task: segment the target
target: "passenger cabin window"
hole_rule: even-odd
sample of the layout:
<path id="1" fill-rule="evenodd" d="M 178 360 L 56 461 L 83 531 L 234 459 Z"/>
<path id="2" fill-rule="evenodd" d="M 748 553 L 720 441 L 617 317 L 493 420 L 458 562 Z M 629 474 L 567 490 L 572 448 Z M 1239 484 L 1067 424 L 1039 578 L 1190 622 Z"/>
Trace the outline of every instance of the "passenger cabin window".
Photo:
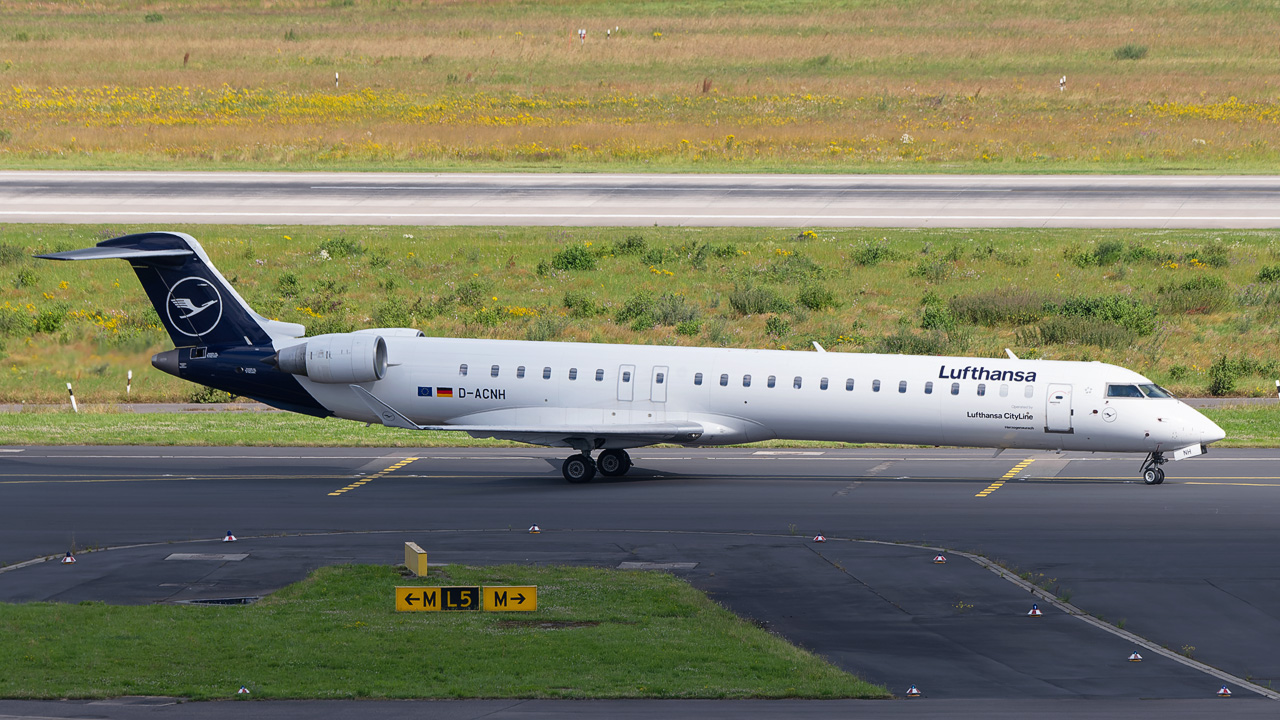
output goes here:
<path id="1" fill-rule="evenodd" d="M 1144 384 L 1139 386 L 1142 391 L 1149 397 L 1156 398 L 1170 398 L 1174 397 L 1170 393 L 1159 386 L 1154 384 Z"/>
<path id="2" fill-rule="evenodd" d="M 656 384 L 664 384 L 665 374 L 661 372 L 656 374 L 655 380 Z"/>
<path id="3" fill-rule="evenodd" d="M 631 381 L 631 371 L 623 371 L 622 376 L 622 382 L 627 383 Z M 699 375 L 698 382 L 694 384 L 700 384 L 700 373 Z"/>
<path id="4" fill-rule="evenodd" d="M 603 381 L 604 377 L 604 369 L 597 369 L 595 375 L 595 380 L 598 382 Z"/>
<path id="5" fill-rule="evenodd" d="M 985 396 L 986 386 L 984 383 L 979 383 L 977 387 L 977 395 L 981 397 L 981 396 Z"/>
<path id="6" fill-rule="evenodd" d="M 829 386 L 829 382 L 828 378 L 824 377 L 820 379 L 820 390 L 827 390 Z"/>
<path id="7" fill-rule="evenodd" d="M 748 374 L 743 376 L 743 387 L 750 387 L 751 383 L 751 375 Z"/>
<path id="8" fill-rule="evenodd" d="M 694 380 L 694 384 L 699 387 L 702 383 L 703 377 L 703 374 L 700 372 L 695 373 Z"/>
<path id="9" fill-rule="evenodd" d="M 720 386 L 724 387 L 728 385 L 728 381 L 729 377 L 727 374 L 721 374 L 719 381 Z"/>
<path id="10" fill-rule="evenodd" d="M 1029 384 L 1025 386 L 1024 393 L 1025 398 L 1032 398 L 1034 394 L 1034 386 Z"/>
<path id="11" fill-rule="evenodd" d="M 1008 395 L 1009 388 L 1008 384 L 1001 384 L 1000 386 L 999 393 L 1000 397 L 1007 397 Z"/>
<path id="12" fill-rule="evenodd" d="M 776 376 L 770 375 L 767 379 L 767 388 L 774 388 L 776 384 Z"/>
<path id="13" fill-rule="evenodd" d="M 568 380 L 576 380 L 577 374 L 577 368 L 570 368 L 568 374 Z"/>
<path id="14" fill-rule="evenodd" d="M 905 393 L 907 390 L 907 381 L 903 380 L 904 381 L 900 381 L 898 388 L 899 393 Z"/>
<path id="15" fill-rule="evenodd" d="M 519 379 L 524 379 L 526 371 L 526 366 L 518 366 L 516 373 L 516 377 Z"/>
<path id="16" fill-rule="evenodd" d="M 793 378 L 793 389 L 801 389 L 802 385 L 802 379 L 799 375 Z"/>
<path id="17" fill-rule="evenodd" d="M 932 394 L 933 389 L 933 385 L 932 381 L 926 381 L 924 388 L 924 394 Z"/>
<path id="18" fill-rule="evenodd" d="M 959 382 L 953 382 L 951 386 L 951 395 L 958 395 L 960 390 Z"/>
<path id="19" fill-rule="evenodd" d="M 468 373 L 468 365 L 464 363 L 460 365 L 459 370 L 459 376 L 466 376 Z"/>
<path id="20" fill-rule="evenodd" d="M 845 385 L 847 391 L 852 391 L 854 388 L 854 379 L 848 378 Z"/>
<path id="21" fill-rule="evenodd" d="M 880 392 L 881 381 L 877 379 L 872 381 L 872 392 Z"/>
<path id="22" fill-rule="evenodd" d="M 550 379 L 552 372 L 551 368 L 549 366 L 544 368 L 542 376 L 545 379 Z"/>
<path id="23" fill-rule="evenodd" d="M 1126 397 L 1133 397 L 1140 398 L 1145 397 L 1136 385 L 1108 385 L 1107 390 L 1107 397 L 1111 398 Z"/>
<path id="24" fill-rule="evenodd" d="M 499 377 L 499 365 L 492 365 L 491 368 L 491 377 Z"/>

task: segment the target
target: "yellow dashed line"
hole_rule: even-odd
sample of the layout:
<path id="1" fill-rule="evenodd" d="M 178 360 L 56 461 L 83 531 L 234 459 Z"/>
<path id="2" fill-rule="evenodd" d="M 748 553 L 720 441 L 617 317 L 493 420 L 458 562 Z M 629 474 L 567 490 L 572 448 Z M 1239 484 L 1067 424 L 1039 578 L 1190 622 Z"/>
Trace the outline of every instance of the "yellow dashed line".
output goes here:
<path id="1" fill-rule="evenodd" d="M 354 482 L 347 486 L 336 491 L 328 493 L 329 496 L 339 496 L 343 494 L 404 467 L 419 459 L 414 457 L 402 460 L 379 472 L 372 474 Z"/>
<path id="2" fill-rule="evenodd" d="M 1017 464 L 1000 479 L 975 495 L 975 497 L 986 497 L 1000 488 L 1009 480 L 1015 477 L 1036 460 L 1033 458 L 1029 458 Z"/>

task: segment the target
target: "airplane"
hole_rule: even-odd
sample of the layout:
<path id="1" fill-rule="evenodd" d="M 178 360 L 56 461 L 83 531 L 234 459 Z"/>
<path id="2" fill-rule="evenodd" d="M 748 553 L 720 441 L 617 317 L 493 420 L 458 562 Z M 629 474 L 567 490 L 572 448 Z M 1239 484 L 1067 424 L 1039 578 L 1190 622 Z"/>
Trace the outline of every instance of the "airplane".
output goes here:
<path id="1" fill-rule="evenodd" d="M 562 463 L 562 474 L 570 483 L 590 482 L 596 474 L 621 477 L 632 467 L 628 449 L 663 443 L 704 447 L 775 439 L 985 447 L 990 448 L 1145 453 L 1140 476 L 1148 486 L 1164 482 L 1164 463 L 1200 455 L 1226 435 L 1220 427 L 1137 372 L 1105 363 L 1005 358 L 989 358 L 840 353 L 774 350 L 427 337 L 413 328 L 380 328 L 306 337 L 303 325 L 268 319 L 256 313 L 217 270 L 198 241 L 183 232 L 155 231 L 116 237 L 89 248 L 37 256 L 55 260 L 125 259 L 131 264 L 176 348 L 153 355 L 152 364 L 163 372 L 289 411 L 410 429 L 451 431 L 576 451 Z"/>

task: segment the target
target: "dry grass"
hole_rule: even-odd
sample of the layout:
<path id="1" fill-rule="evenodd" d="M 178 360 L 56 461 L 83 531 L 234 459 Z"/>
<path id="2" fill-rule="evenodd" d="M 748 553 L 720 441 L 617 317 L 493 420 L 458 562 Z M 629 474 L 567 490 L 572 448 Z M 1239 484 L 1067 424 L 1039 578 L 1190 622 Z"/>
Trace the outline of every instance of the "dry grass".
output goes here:
<path id="1" fill-rule="evenodd" d="M 1173 2 L 1091 7 L 1062 1 L 876 4 L 796 2 L 745 5 L 731 12 L 715 5 L 552 3 L 359 2 L 350 6 L 326 2 L 151 3 L 143 10 L 130 3 L 8 3 L 0 16 L 0 128 L 12 134 L 0 147 L 0 164 L 11 166 L 229 166 L 488 167 L 530 162 L 578 168 L 603 164 L 622 167 L 1036 171 L 1047 170 L 1271 169 L 1280 158 L 1275 79 L 1280 72 L 1269 7 L 1244 3 L 1190 5 Z M 1152 48 L 1141 61 L 1116 61 L 1112 50 L 1135 41 Z M 252 101 L 209 106 L 231 91 Z M 106 88 L 115 104 L 92 101 Z M 590 30 L 585 45 L 575 38 L 579 27 Z M 145 12 L 161 13 L 161 22 L 144 22 Z M 606 41 L 604 28 L 621 29 Z"/>

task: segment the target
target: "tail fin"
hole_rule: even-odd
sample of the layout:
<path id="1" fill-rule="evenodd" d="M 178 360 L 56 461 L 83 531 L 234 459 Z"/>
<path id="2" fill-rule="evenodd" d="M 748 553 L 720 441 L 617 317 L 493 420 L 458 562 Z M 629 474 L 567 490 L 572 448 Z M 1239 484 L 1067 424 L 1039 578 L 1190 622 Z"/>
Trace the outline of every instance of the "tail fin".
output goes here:
<path id="1" fill-rule="evenodd" d="M 42 255 L 38 257 L 57 260 L 124 259 L 129 261 L 176 347 L 229 345 L 270 346 L 273 340 L 302 337 L 306 329 L 301 325 L 270 320 L 254 312 L 214 266 L 199 243 L 192 236 L 180 232 L 160 231 L 128 235 L 101 242 L 96 247 Z"/>

